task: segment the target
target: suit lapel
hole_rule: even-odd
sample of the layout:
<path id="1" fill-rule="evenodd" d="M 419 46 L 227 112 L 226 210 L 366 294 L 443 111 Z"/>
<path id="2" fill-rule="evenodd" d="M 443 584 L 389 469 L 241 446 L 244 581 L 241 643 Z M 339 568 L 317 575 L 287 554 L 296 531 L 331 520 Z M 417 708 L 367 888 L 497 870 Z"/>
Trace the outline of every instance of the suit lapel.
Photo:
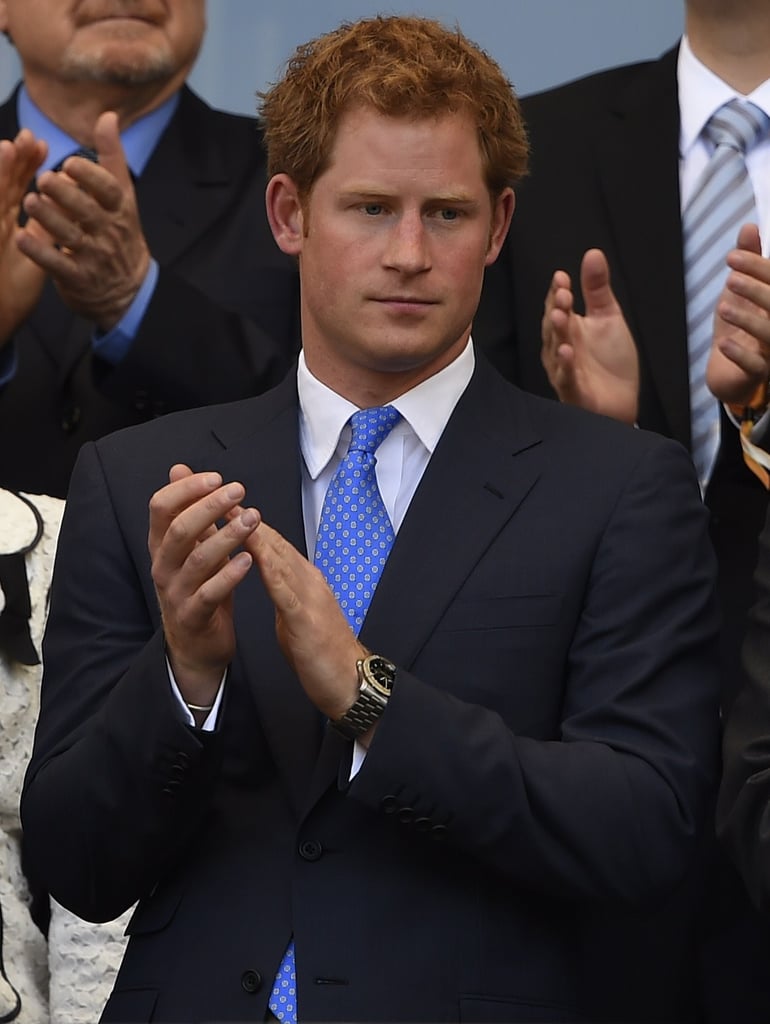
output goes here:
<path id="1" fill-rule="evenodd" d="M 237 185 L 228 166 L 223 150 L 216 137 L 217 125 L 209 115 L 208 109 L 186 86 L 182 91 L 178 108 L 136 184 L 136 190 L 142 221 L 150 250 L 161 265 L 173 264 L 195 239 L 203 235 L 210 226 L 222 218 Z"/>
<path id="2" fill-rule="evenodd" d="M 620 268 L 628 296 L 627 313 L 633 333 L 645 339 L 645 354 L 650 381 L 642 380 L 642 410 L 645 405 L 645 391 L 652 385 L 667 421 L 669 433 L 687 445 L 690 439 L 688 372 L 681 236 L 681 220 L 679 182 L 679 117 L 676 72 L 677 50 L 672 50 L 635 77 L 633 84 L 609 102 L 605 130 L 597 135 L 597 169 L 614 236 Z"/>

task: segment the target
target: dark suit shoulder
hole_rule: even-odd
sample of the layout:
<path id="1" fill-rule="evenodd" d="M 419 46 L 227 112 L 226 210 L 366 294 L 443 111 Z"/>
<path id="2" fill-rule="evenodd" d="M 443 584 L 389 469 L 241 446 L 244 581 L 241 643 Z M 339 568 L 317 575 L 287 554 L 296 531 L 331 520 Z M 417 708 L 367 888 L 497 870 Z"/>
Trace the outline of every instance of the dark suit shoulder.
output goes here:
<path id="1" fill-rule="evenodd" d="M 172 412 L 144 423 L 124 428 L 107 435 L 94 443 L 101 463 L 118 467 L 140 457 L 143 463 L 152 462 L 166 464 L 171 457 L 172 462 L 193 460 L 196 464 L 213 452 L 218 452 L 234 441 L 254 434 L 290 407 L 296 407 L 295 373 L 293 371 L 276 387 L 260 395 L 239 400 Z"/>
<path id="2" fill-rule="evenodd" d="M 579 111 L 584 115 L 591 114 L 598 108 L 612 106 L 626 97 L 649 97 L 651 89 L 676 84 L 676 62 L 678 50 L 678 45 L 658 59 L 617 66 L 587 75 L 548 89 L 522 97 L 521 101 L 526 121 L 563 121 L 572 123 L 575 111 Z M 585 127 L 585 121 L 581 118 L 576 127 Z"/>
<path id="3" fill-rule="evenodd" d="M 603 463 L 606 467 L 630 465 L 649 452 L 672 453 L 676 462 L 681 458 L 683 472 L 692 473 L 692 461 L 687 451 L 680 443 L 655 432 L 636 428 L 607 416 L 587 411 L 523 389 L 504 378 L 488 361 L 483 352 L 477 352 L 477 370 L 472 386 L 468 390 L 468 402 L 474 416 L 482 416 L 488 433 L 494 433 L 502 445 L 512 439 L 519 445 L 524 437 L 526 443 L 536 444 L 546 442 L 559 453 L 558 459 L 566 458 L 578 465 L 589 469 Z"/>
<path id="4" fill-rule="evenodd" d="M 528 414 L 542 432 L 544 438 L 574 450 L 578 459 L 581 451 L 591 454 L 592 463 L 597 452 L 601 450 L 610 462 L 619 462 L 640 456 L 649 451 L 668 449 L 681 452 L 686 463 L 691 463 L 691 459 L 685 448 L 679 443 L 656 432 L 637 428 L 608 417 L 527 392 L 510 384 L 518 400 L 527 408 Z"/>
<path id="5" fill-rule="evenodd" d="M 256 117 L 222 111 L 211 106 L 185 85 L 180 93 L 180 101 L 175 120 L 185 148 L 216 155 L 226 165 L 260 166 L 265 164 L 265 153 L 261 127 Z"/>

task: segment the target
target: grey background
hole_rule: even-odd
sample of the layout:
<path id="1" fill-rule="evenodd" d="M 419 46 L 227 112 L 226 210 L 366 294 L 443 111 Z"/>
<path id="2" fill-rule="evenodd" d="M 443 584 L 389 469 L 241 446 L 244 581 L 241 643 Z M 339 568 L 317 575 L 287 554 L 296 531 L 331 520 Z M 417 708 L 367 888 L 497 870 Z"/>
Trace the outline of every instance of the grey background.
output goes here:
<path id="1" fill-rule="evenodd" d="M 238 112 L 254 113 L 256 92 L 278 77 L 283 64 L 297 45 L 345 20 L 380 13 L 419 13 L 458 26 L 497 59 L 521 96 L 595 70 L 658 55 L 674 43 L 682 32 L 684 15 L 682 0 L 421 0 L 406 4 L 369 3 L 364 0 L 208 0 L 208 29 L 202 52 L 190 78 L 195 89 L 215 106 Z M 19 66 L 14 49 L 0 36 L 0 99 L 8 94 L 19 76 Z"/>

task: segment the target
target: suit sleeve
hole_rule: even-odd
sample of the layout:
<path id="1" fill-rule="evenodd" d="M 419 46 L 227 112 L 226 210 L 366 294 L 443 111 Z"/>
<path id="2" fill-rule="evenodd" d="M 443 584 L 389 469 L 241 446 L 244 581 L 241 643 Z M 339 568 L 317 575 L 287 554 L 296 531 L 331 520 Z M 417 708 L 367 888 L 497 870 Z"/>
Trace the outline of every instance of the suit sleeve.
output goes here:
<path id="1" fill-rule="evenodd" d="M 526 735 L 491 708 L 463 700 L 406 672 L 399 672 L 388 708 L 379 723 L 363 767 L 350 786 L 349 796 L 391 816 L 394 828 L 413 829 L 428 842 L 437 837 L 466 851 L 527 893 L 540 892 L 567 899 L 636 904 L 676 883 L 686 871 L 712 802 L 716 782 L 718 731 L 714 566 L 706 532 L 706 519 L 687 456 L 679 446 L 660 440 L 635 462 L 599 537 L 573 623 L 564 604 L 562 629 L 571 631 L 562 678 L 543 676 L 543 686 L 561 687 L 560 721 L 550 735 Z M 517 651 L 514 647 L 500 658 L 499 679 L 474 680 L 475 689 L 526 685 L 517 672 Z M 567 557 L 558 560 L 566 577 L 570 572 Z M 487 644 L 503 642 L 487 632 Z M 538 647 L 543 662 L 549 653 Z"/>
<path id="2" fill-rule="evenodd" d="M 717 830 L 742 876 L 754 903 L 762 909 L 770 909 L 770 836 L 767 823 L 770 810 L 770 518 L 760 536 L 759 555 L 755 578 L 755 603 L 750 614 L 743 654 L 746 682 L 733 704 L 726 726 L 723 744 L 723 775 L 717 808 Z"/>
<path id="3" fill-rule="evenodd" d="M 166 866 L 175 861 L 207 814 L 221 759 L 220 735 L 187 728 L 170 686 L 157 605 L 149 581 L 140 528 L 134 539 L 134 552 L 114 513 L 96 447 L 86 445 L 77 466 L 62 525 L 52 587 L 52 604 L 44 644 L 44 672 L 41 693 L 41 713 L 22 798 L 26 853 L 32 875 L 44 880 L 53 896 L 86 920 L 110 920 L 151 890 Z M 140 500 L 128 517 L 145 523 Z"/>

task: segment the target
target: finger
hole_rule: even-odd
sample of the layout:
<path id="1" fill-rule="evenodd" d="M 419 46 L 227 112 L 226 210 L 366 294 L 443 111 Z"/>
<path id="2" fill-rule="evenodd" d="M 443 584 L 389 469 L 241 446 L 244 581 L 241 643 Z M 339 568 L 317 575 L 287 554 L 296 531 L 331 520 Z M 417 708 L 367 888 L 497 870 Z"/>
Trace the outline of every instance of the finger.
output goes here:
<path id="1" fill-rule="evenodd" d="M 244 547 L 254 558 L 266 589 L 277 610 L 285 616 L 297 616 L 310 594 L 315 594 L 325 601 L 327 593 L 334 603 L 333 595 L 320 571 L 278 532 L 262 521 L 258 528 L 245 540 Z"/>
<path id="2" fill-rule="evenodd" d="M 17 232 L 15 238 L 19 251 L 44 271 L 60 282 L 71 283 L 78 279 L 78 269 L 72 257 L 75 249 L 70 249 L 52 236 L 36 219 L 30 218 L 23 229 Z M 74 239 L 75 232 L 73 229 L 72 234 L 75 245 L 80 244 L 82 232 Z"/>
<path id="3" fill-rule="evenodd" d="M 618 304 L 611 287 L 609 265 L 605 255 L 602 250 L 596 248 L 587 250 L 581 263 L 581 285 L 587 316 L 598 316 L 605 315 L 616 310 Z"/>
<path id="4" fill-rule="evenodd" d="M 770 316 L 770 261 L 763 260 L 762 264 L 767 264 L 762 270 L 763 278 L 735 271 L 730 274 L 726 282 L 726 292 L 722 295 L 725 300 L 735 296 L 743 305 L 752 307 L 753 311 L 766 317 Z"/>
<path id="5" fill-rule="evenodd" d="M 259 515 L 255 509 L 246 508 L 237 516 L 227 520 L 225 525 L 208 533 L 205 539 L 195 545 L 181 564 L 172 568 L 168 575 L 164 575 L 163 550 L 153 564 L 153 577 L 160 592 L 166 592 L 177 602 L 188 603 L 192 600 L 198 616 L 208 617 L 212 610 L 228 598 L 234 588 L 247 573 L 252 563 L 251 553 L 238 550 L 259 525 Z"/>
<path id="6" fill-rule="evenodd" d="M 723 297 L 718 306 L 718 315 L 725 322 L 749 335 L 754 343 L 753 347 L 761 346 L 766 349 L 770 349 L 770 321 L 764 311 L 757 312 L 756 307 L 742 300 L 734 301 Z"/>
<path id="7" fill-rule="evenodd" d="M 756 253 L 741 249 L 734 249 L 728 256 L 728 265 L 734 273 L 728 276 L 728 287 L 730 283 L 730 279 L 736 274 L 743 275 L 765 285 L 770 285 L 770 260 Z"/>
<path id="8" fill-rule="evenodd" d="M 553 329 L 553 316 L 554 310 L 559 309 L 567 314 L 571 312 L 574 300 L 569 275 L 562 271 L 555 271 L 545 300 L 543 317 L 541 325 L 541 338 L 544 349 L 548 355 L 554 344 L 559 344 L 559 338 L 554 338 Z"/>
<path id="9" fill-rule="evenodd" d="M 193 475 L 193 472 L 191 468 L 185 464 L 180 463 L 172 466 L 169 472 L 169 482 L 173 483 L 178 480 L 184 479 Z"/>
<path id="10" fill-rule="evenodd" d="M 197 501 L 221 487 L 222 483 L 221 475 L 217 473 L 183 473 L 189 468 L 180 464 L 173 466 L 169 474 L 170 483 L 156 491 L 149 502 L 149 535 L 148 540 L 151 552 L 159 545 L 166 533 L 171 522 L 184 510 Z"/>
<path id="11" fill-rule="evenodd" d="M 176 464 L 169 470 L 169 481 L 170 483 L 187 478 L 193 475 L 192 469 L 188 466 L 184 464 Z M 237 506 L 226 514 L 229 517 L 233 517 L 242 511 L 241 506 Z M 206 537 L 207 533 L 215 531 L 216 526 L 212 525 L 209 531 L 203 531 L 202 537 Z"/>
<path id="12" fill-rule="evenodd" d="M 276 530 L 263 521 L 258 530 L 250 537 L 246 546 L 257 562 L 261 562 L 277 571 L 279 566 L 286 576 L 293 566 L 303 563 L 310 564 L 306 558 Z"/>
<path id="13" fill-rule="evenodd" d="M 737 241 L 737 248 L 749 252 L 757 254 L 761 254 L 761 244 L 759 230 L 757 225 L 752 223 L 748 223 L 741 226 L 739 230 Z"/>
<path id="14" fill-rule="evenodd" d="M 53 197 L 41 192 L 30 192 L 24 198 L 23 205 L 29 219 L 38 223 L 48 237 L 52 238 L 58 244 L 74 249 L 83 241 L 84 233 L 78 214 L 74 209 L 74 204 L 69 204 L 70 208 L 67 208 L 66 195 L 62 204 Z M 41 255 L 33 251 L 27 255 Z"/>
<path id="15" fill-rule="evenodd" d="M 767 379 L 770 366 L 767 354 L 757 347 L 749 347 L 741 344 L 733 339 L 727 338 L 719 341 L 717 345 L 720 352 L 746 374 L 761 383 Z"/>
<path id="16" fill-rule="evenodd" d="M 99 158 L 100 165 L 110 171 L 120 185 L 124 188 L 132 185 L 131 175 L 120 138 L 118 115 L 112 111 L 107 111 L 100 115 L 96 122 L 94 130 L 94 142 Z"/>
<path id="17" fill-rule="evenodd" d="M 548 328 L 548 347 L 551 353 L 555 354 L 561 346 L 566 345 L 572 346 L 573 336 L 574 296 L 571 290 L 561 288 L 555 293 L 550 312 Z"/>
<path id="18" fill-rule="evenodd" d="M 119 208 L 122 193 L 113 176 L 84 157 L 71 157 L 66 161 L 63 170 L 46 172 L 38 178 L 37 193 L 31 195 L 34 210 L 38 199 L 43 207 L 40 216 L 45 216 L 47 202 L 53 207 L 53 211 L 79 223 L 82 227 L 98 229 L 104 219 L 105 212 L 112 213 Z"/>
<path id="19" fill-rule="evenodd" d="M 0 140 L 0 178 L 5 193 L 13 203 L 18 203 L 28 188 L 30 183 L 47 154 L 47 145 L 41 140 L 37 140 L 30 131 L 25 129 L 17 136 L 16 140 Z"/>

